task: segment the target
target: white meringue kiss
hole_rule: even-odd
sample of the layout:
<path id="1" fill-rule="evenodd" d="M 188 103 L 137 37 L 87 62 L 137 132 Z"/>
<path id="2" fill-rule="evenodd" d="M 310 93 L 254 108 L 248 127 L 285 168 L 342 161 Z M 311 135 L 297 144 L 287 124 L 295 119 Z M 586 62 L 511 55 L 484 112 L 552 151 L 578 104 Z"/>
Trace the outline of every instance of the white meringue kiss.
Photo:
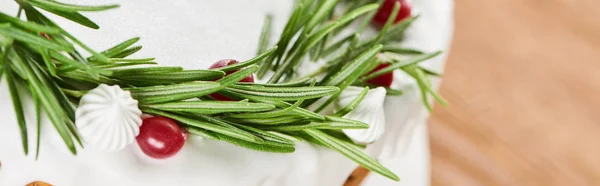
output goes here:
<path id="1" fill-rule="evenodd" d="M 385 121 L 384 108 L 383 106 L 386 94 L 385 88 L 379 87 L 369 91 L 363 101 L 352 111 L 344 116 L 344 118 L 352 119 L 364 122 L 370 125 L 368 129 L 346 129 L 342 131 L 355 142 L 359 144 L 369 144 L 374 142 L 381 137 L 385 130 Z M 336 109 L 340 109 L 346 106 L 358 96 L 362 91 L 364 87 L 347 87 L 341 94 L 337 101 Z"/>
<path id="2" fill-rule="evenodd" d="M 113 151 L 122 149 L 129 144 L 133 143 L 136 137 L 139 133 L 139 128 L 142 123 L 141 117 L 142 113 L 138 107 L 138 101 L 133 99 L 129 91 L 122 90 L 118 85 L 110 86 L 103 84 L 90 91 L 81 98 L 79 105 L 76 111 L 76 125 L 80 135 L 87 146 L 92 148 L 109 151 Z"/>

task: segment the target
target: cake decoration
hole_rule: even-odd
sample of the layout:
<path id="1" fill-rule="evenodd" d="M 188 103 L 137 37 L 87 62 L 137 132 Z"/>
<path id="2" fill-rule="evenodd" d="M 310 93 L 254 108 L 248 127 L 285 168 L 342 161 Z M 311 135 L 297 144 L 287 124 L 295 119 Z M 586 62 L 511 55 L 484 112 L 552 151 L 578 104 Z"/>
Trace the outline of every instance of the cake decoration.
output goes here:
<path id="1" fill-rule="evenodd" d="M 95 6 L 72 5 L 48 0 L 18 0 L 19 10 L 25 17 L 0 14 L 0 78 L 6 76 L 9 84 L 26 86 L 39 108 L 45 112 L 67 147 L 73 154 L 77 154 L 76 144 L 107 150 L 119 150 L 132 143 L 135 136 L 143 152 L 152 158 L 168 158 L 176 154 L 183 146 L 187 134 L 200 136 L 208 140 L 220 140 L 248 149 L 274 153 L 293 153 L 296 144 L 306 142 L 327 147 L 343 155 L 368 169 L 393 180 L 399 180 L 398 176 L 357 147 L 376 141 L 384 131 L 383 102 L 386 95 L 400 95 L 401 91 L 390 88 L 391 80 L 386 78 L 395 71 L 403 71 L 418 81 L 424 104 L 429 106 L 428 95 L 443 103 L 443 99 L 430 87 L 429 76 L 437 75 L 419 67 L 419 63 L 437 56 L 442 52 L 427 52 L 401 47 L 404 32 L 418 16 L 411 16 L 404 1 L 388 1 L 380 8 L 377 0 L 362 1 L 312 0 L 298 1 L 285 27 L 274 46 L 270 42 L 271 16 L 266 16 L 256 57 L 240 62 L 233 60 L 222 60 L 209 69 L 189 70 L 174 66 L 158 66 L 153 58 L 131 58 L 142 46 L 132 46 L 141 38 L 131 38 L 103 51 L 96 51 L 39 12 L 57 15 L 86 27 L 98 29 L 98 25 L 79 13 L 112 9 L 119 5 Z M 385 20 L 377 34 L 371 35 L 363 32 L 375 16 L 376 20 Z M 302 77 L 298 72 L 304 62 L 320 66 L 317 71 Z M 22 133 L 22 144 L 28 144 L 25 120 L 18 123 Z M 337 112 L 330 115 L 320 112 L 335 102 L 339 106 Z M 14 104 L 17 118 L 23 118 L 22 104 Z M 254 83 L 254 72 L 258 78 L 265 78 L 265 83 Z M 13 102 L 21 100 L 16 91 L 12 91 Z M 142 113 L 154 116 L 141 121 Z M 215 98 L 216 93 L 231 100 Z M 319 105 L 313 105 L 320 99 L 326 99 Z M 356 29 L 351 23 L 361 21 Z M 347 6 L 343 9 L 336 9 L 337 5 Z M 289 138 L 302 138 L 302 142 Z M 27 155 L 27 146 L 23 145 Z"/>
<path id="2" fill-rule="evenodd" d="M 369 124 L 369 128 L 365 129 L 343 129 L 342 131 L 351 139 L 356 143 L 366 145 L 374 142 L 381 137 L 385 130 L 385 125 L 386 125 L 383 105 L 385 100 L 386 92 L 385 88 L 380 87 L 368 91 L 362 102 L 343 117 L 363 122 Z M 360 95 L 363 90 L 363 87 L 348 87 L 341 95 L 336 105 L 338 109 L 346 107 Z"/>
<path id="3" fill-rule="evenodd" d="M 80 99 L 79 106 L 76 111 L 75 122 L 80 135 L 86 145 L 90 147 L 110 151 L 119 150 L 134 142 L 135 138 L 139 133 L 139 128 L 142 123 L 141 117 L 142 113 L 138 106 L 137 100 L 133 99 L 129 91 L 124 91 L 117 85 L 110 86 L 105 84 L 101 84 L 96 88 L 91 90 Z"/>
<path id="4" fill-rule="evenodd" d="M 182 148 L 187 137 L 187 133 L 184 133 L 178 124 L 174 120 L 164 117 L 156 116 L 154 117 L 143 119 L 143 123 L 140 129 L 140 134 L 136 137 L 137 143 L 142 151 L 147 155 L 153 158 L 162 159 L 174 156 Z"/>

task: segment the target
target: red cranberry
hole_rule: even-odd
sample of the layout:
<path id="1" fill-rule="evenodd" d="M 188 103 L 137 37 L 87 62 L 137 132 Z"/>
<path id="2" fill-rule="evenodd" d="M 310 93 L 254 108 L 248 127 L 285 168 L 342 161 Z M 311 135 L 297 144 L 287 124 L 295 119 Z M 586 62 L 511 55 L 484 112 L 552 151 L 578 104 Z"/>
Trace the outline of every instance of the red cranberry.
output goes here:
<path id="1" fill-rule="evenodd" d="M 393 10 L 395 3 L 398 2 L 400 3 L 400 8 L 398 12 L 398 14 L 395 20 L 394 19 L 394 23 L 397 23 L 409 17 L 410 17 L 412 8 L 410 3 L 406 0 L 385 0 L 378 11 L 374 17 L 373 21 L 377 26 L 382 27 L 383 27 L 390 16 Z"/>
<path id="2" fill-rule="evenodd" d="M 220 68 L 226 66 L 233 65 L 239 63 L 237 60 L 229 59 L 225 59 L 223 60 L 219 60 L 209 67 L 209 69 L 213 69 Z M 224 101 L 236 101 L 232 99 L 223 95 L 216 93 L 215 93 L 208 95 L 214 99 Z M 254 77 L 252 74 L 239 81 L 242 82 L 249 82 L 253 83 L 254 81 Z M 234 71 L 230 71 L 226 72 L 226 76 L 238 71 L 240 70 L 232 70 Z M 217 78 L 215 81 L 218 80 Z"/>
<path id="3" fill-rule="evenodd" d="M 178 124 L 172 119 L 160 116 L 143 119 L 142 127 L 141 125 L 140 130 L 140 134 L 135 138 L 141 150 L 147 155 L 153 158 L 162 159 L 170 157 L 176 154 L 183 146 L 185 141 L 184 134 Z"/>
<path id="4" fill-rule="evenodd" d="M 367 81 L 368 83 L 380 86 L 386 87 L 390 87 L 392 83 L 393 79 L 393 71 L 388 73 L 387 73 L 368 80 Z M 368 73 L 370 74 L 380 70 L 389 66 L 391 65 L 388 63 L 381 63 L 383 64 L 379 64 L 375 69 Z"/>

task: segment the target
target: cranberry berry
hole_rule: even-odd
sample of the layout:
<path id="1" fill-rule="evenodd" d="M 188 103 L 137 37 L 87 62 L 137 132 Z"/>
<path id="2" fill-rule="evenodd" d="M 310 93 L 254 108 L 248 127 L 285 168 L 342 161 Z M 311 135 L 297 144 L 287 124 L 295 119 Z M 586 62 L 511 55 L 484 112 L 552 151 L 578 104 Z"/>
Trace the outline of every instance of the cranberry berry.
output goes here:
<path id="1" fill-rule="evenodd" d="M 366 81 L 371 84 L 381 86 L 390 88 L 389 87 L 391 86 L 393 79 L 393 71 L 388 73 L 387 73 L 368 80 Z M 388 63 L 381 63 L 383 64 L 379 64 L 375 69 L 368 73 L 371 74 L 382 69 L 387 67 L 391 65 Z"/>
<path id="2" fill-rule="evenodd" d="M 209 69 L 215 69 L 227 66 L 233 65 L 239 63 L 237 60 L 229 59 L 225 59 L 223 60 L 219 60 L 209 67 Z M 214 99 L 224 101 L 234 101 L 234 100 L 230 98 L 223 95 L 216 93 L 212 93 L 214 94 L 210 94 L 210 98 L 211 97 Z M 239 81 L 242 82 L 249 82 L 253 83 L 254 81 L 254 77 L 252 74 Z M 234 71 L 230 71 L 226 72 L 226 76 L 238 71 L 240 70 L 232 70 Z"/>
<path id="3" fill-rule="evenodd" d="M 140 134 L 135 138 L 141 150 L 147 155 L 153 158 L 162 159 L 170 157 L 176 154 L 183 147 L 185 140 L 185 134 L 176 122 L 172 119 L 160 116 L 157 116 L 144 119 L 140 129 Z"/>
<path id="4" fill-rule="evenodd" d="M 381 27 L 383 27 L 391 14 L 393 10 L 395 3 L 398 2 L 400 3 L 400 9 L 398 10 L 398 14 L 393 23 L 397 23 L 409 17 L 410 17 L 412 9 L 411 4 L 407 1 L 409 0 L 385 0 L 378 11 L 374 17 L 373 22 L 376 26 Z"/>

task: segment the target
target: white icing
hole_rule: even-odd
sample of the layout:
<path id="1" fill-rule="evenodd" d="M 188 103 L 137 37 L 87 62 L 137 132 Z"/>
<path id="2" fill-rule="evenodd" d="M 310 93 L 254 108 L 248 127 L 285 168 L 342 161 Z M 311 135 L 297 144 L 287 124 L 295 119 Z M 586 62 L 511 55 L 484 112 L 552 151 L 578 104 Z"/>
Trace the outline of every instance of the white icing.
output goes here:
<path id="1" fill-rule="evenodd" d="M 80 135 L 87 147 L 110 151 L 119 150 L 134 142 L 135 138 L 139 133 L 139 128 L 142 123 L 141 117 L 142 113 L 139 109 L 137 100 L 133 99 L 129 91 L 122 90 L 118 85 L 110 86 L 103 84 L 90 91 L 81 98 L 79 105 L 76 111 L 76 118 L 75 122 Z"/>
<path id="2" fill-rule="evenodd" d="M 385 117 L 383 105 L 386 94 L 385 88 L 379 87 L 375 89 L 369 90 L 362 102 L 353 110 L 344 116 L 345 118 L 357 120 L 369 124 L 369 129 L 346 129 L 342 131 L 355 142 L 361 144 L 369 144 L 374 142 L 381 137 L 385 130 Z M 363 87 L 347 87 L 341 94 L 337 101 L 336 108 L 340 109 L 344 107 L 354 100 L 362 91 Z"/>
<path id="3" fill-rule="evenodd" d="M 191 136 L 178 154 L 170 159 L 144 161 L 135 154 L 139 150 L 137 145 L 130 145 L 121 150 L 109 152 L 91 148 L 79 149 L 77 156 L 73 156 L 47 118 L 43 119 L 41 152 L 38 161 L 31 154 L 36 141 L 30 136 L 30 156 L 24 156 L 20 140 L 19 130 L 5 82 L 0 82 L 0 115 L 6 125 L 0 125 L 0 159 L 2 163 L 0 170 L 0 185 L 23 185 L 35 179 L 62 186 L 143 185 L 147 186 L 184 185 L 230 186 L 239 185 L 278 186 L 342 185 L 349 174 L 356 168 L 357 164 L 334 151 L 303 142 L 297 144 L 294 154 L 265 153 L 246 149 L 222 141 L 204 140 Z M 199 0 L 163 1 L 131 0 L 127 1 L 111 0 L 60 0 L 60 2 L 94 5 L 118 2 L 122 7 L 105 12 L 86 12 L 82 13 L 101 26 L 101 30 L 92 30 L 44 12 L 72 34 L 78 37 L 92 48 L 102 50 L 129 38 L 139 36 L 144 49 L 133 57 L 156 57 L 159 64 L 167 66 L 181 66 L 187 69 L 204 69 L 217 60 L 228 58 L 241 60 L 254 58 L 264 15 L 269 13 L 274 15 L 272 41 L 276 41 L 287 21 L 293 1 L 271 0 Z M 401 177 L 401 182 L 395 182 L 373 173 L 368 174 L 363 186 L 428 186 L 428 150 L 425 117 L 426 113 L 418 95 L 404 88 L 417 89 L 416 85 L 393 80 L 406 94 L 400 97 L 388 96 L 385 103 L 386 131 L 383 137 L 367 147 L 367 152 L 378 144 L 383 147 L 380 153 L 368 153 Z M 421 49 L 428 51 L 445 50 L 449 42 L 452 19 L 452 0 L 424 0 L 414 2 L 414 9 L 420 9 L 420 17 L 407 31 L 407 39 L 402 46 Z M 30 99 L 24 99 L 29 135 L 35 134 L 35 108 Z M 0 11 L 15 16 L 19 6 L 13 1 L 0 1 Z M 440 57 L 421 63 L 434 70 L 441 70 L 444 58 Z M 404 146 L 407 153 L 392 153 Z M 412 132 L 406 125 L 418 126 Z M 402 145 L 410 138 L 410 145 Z M 316 66 L 312 62 L 305 65 Z"/>

